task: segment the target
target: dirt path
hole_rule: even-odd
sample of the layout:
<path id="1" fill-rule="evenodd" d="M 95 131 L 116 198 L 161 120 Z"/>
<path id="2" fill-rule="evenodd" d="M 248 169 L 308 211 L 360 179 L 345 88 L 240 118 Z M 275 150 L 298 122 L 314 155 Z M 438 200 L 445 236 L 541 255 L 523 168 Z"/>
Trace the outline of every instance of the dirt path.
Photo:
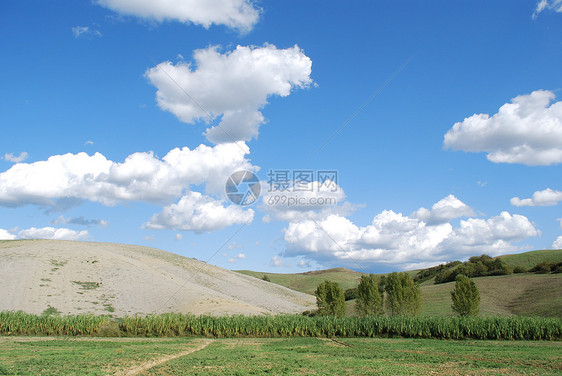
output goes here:
<path id="1" fill-rule="evenodd" d="M 141 364 L 119 372 L 115 373 L 115 376 L 132 376 L 137 375 L 152 368 L 174 359 L 185 356 L 194 352 L 200 351 L 209 345 L 213 340 L 208 339 L 196 342 L 201 342 L 198 346 L 175 354 L 169 355 L 150 361 Z"/>

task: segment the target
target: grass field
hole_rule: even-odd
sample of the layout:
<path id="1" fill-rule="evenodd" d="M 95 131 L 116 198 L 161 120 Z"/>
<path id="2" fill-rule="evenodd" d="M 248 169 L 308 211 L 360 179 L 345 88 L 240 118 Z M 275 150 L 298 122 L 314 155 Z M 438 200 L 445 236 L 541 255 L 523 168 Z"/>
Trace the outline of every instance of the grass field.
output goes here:
<path id="1" fill-rule="evenodd" d="M 0 337 L 0 374 L 5 375 L 189 375 L 246 375 L 250 374 L 319 375 L 432 375 L 436 374 L 453 375 L 553 375 L 562 373 L 562 342 L 536 342 L 452 341 L 417 339 L 342 339 L 346 346 L 327 339 L 311 338 L 244 339 L 103 339 L 83 338 L 73 339 L 57 337 Z"/>

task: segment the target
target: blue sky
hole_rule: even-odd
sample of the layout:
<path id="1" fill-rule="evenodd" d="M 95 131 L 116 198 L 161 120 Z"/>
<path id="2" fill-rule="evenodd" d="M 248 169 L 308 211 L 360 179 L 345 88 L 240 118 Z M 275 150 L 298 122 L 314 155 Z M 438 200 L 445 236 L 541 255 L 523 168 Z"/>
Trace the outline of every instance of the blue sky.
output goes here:
<path id="1" fill-rule="evenodd" d="M 483 253 L 495 255 L 562 246 L 562 101 L 562 1 L 425 1 L 303 1 L 196 0 L 156 2 L 114 0 L 37 2 L 7 0 L 1 6 L 3 39 L 0 158 L 0 238 L 51 238 L 139 244 L 160 248 L 228 268 L 288 272 L 343 266 L 357 270 L 378 272 L 424 266 Z M 251 206 L 238 206 L 229 201 L 223 189 L 229 174 L 239 170 L 253 171 L 263 183 L 260 199 Z M 314 176 L 303 193 L 291 179 L 288 191 L 270 190 L 268 171 L 312 171 Z M 337 171 L 337 181 L 318 182 L 318 172 Z M 304 200 L 302 205 L 270 205 L 297 198 Z"/>

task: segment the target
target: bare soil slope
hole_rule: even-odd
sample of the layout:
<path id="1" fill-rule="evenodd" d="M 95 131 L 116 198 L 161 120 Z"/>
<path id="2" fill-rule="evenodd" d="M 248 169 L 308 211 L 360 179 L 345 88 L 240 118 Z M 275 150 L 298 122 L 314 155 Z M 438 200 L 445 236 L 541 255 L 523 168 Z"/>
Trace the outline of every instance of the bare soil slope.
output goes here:
<path id="1" fill-rule="evenodd" d="M 315 297 L 271 283 L 230 271 L 189 258 L 152 248 L 120 244 L 85 242 L 41 240 L 0 241 L 0 311 L 22 311 L 39 314 L 52 307 L 63 314 L 111 314 L 119 317 L 124 315 L 172 312 L 219 315 L 300 313 L 315 306 Z"/>

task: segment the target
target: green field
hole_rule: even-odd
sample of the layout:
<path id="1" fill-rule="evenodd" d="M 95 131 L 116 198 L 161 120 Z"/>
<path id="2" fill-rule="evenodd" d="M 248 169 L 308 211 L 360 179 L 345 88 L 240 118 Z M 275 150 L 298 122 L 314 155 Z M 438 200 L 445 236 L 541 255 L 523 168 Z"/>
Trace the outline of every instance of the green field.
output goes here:
<path id="1" fill-rule="evenodd" d="M 562 342 L 451 341 L 420 339 L 349 339 L 341 340 L 345 345 L 327 339 L 313 338 L 243 339 L 113 339 L 42 337 L 0 337 L 0 375 L 206 375 L 246 375 L 250 374 L 319 375 L 432 375 L 436 374 L 457 375 L 556 375 L 562 372 Z"/>

